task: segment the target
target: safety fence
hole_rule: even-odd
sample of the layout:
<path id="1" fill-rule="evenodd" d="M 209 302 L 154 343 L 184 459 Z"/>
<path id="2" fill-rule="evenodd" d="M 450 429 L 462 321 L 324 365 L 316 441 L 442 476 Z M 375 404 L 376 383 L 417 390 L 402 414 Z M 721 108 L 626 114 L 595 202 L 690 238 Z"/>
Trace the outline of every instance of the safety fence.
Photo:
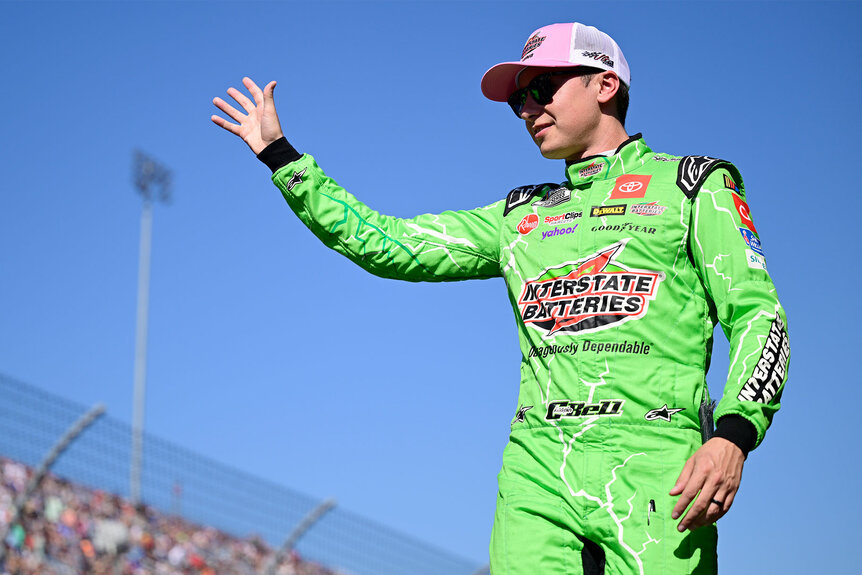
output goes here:
<path id="1" fill-rule="evenodd" d="M 322 501 L 207 458 L 163 439 L 144 434 L 143 463 L 141 477 L 141 502 L 156 510 L 242 538 L 258 535 L 273 549 L 279 548 L 313 510 L 320 508 Z M 417 540 L 351 512 L 336 507 L 312 523 L 296 544 L 295 549 L 299 555 L 341 573 L 357 575 L 471 575 L 484 571 L 480 565 Z M 88 408 L 0 374 L 0 456 L 20 462 L 32 468 L 37 467 L 52 447 Z M 70 444 L 51 469 L 53 476 L 124 498 L 129 497 L 129 474 L 131 451 L 131 427 L 105 415 L 97 420 Z"/>

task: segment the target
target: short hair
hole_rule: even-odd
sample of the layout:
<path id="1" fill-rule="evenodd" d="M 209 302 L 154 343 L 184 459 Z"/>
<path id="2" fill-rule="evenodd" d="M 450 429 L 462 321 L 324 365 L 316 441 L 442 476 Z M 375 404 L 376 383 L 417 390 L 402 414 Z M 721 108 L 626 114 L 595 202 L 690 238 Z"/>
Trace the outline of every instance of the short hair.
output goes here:
<path id="1" fill-rule="evenodd" d="M 622 125 L 625 126 L 625 122 L 629 105 L 629 87 L 620 80 L 619 88 L 615 96 L 617 117 Z M 580 76 L 585 86 L 588 86 L 596 74 L 606 71 L 598 68 L 585 68 L 582 75 Z"/>

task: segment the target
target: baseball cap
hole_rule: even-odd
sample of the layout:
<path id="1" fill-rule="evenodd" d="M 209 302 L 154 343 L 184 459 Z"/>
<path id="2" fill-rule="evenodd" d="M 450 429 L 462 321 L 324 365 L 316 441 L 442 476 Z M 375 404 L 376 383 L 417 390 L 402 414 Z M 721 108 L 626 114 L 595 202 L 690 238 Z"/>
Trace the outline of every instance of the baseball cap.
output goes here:
<path id="1" fill-rule="evenodd" d="M 630 73 L 628 65 L 619 46 L 611 37 L 594 27 L 575 22 L 551 24 L 537 30 L 527 39 L 519 62 L 506 62 L 495 65 L 484 74 L 481 83 L 482 93 L 491 100 L 504 102 L 517 89 L 516 82 L 518 74 L 527 67 L 559 68 L 587 66 L 615 72 L 622 83 L 630 87 Z"/>

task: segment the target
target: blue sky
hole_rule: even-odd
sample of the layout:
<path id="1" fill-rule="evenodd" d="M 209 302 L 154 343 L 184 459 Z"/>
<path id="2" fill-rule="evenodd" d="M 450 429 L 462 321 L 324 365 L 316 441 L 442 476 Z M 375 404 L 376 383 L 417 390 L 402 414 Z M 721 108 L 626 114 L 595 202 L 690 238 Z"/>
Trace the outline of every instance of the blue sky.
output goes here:
<path id="1" fill-rule="evenodd" d="M 320 245 L 298 222 L 245 144 L 211 124 L 212 99 L 248 75 L 260 82 L 279 80 L 276 99 L 286 133 L 299 150 L 312 153 L 331 176 L 374 208 L 398 216 L 488 205 L 519 185 L 562 178 L 562 164 L 542 159 L 507 106 L 486 101 L 478 89 L 483 71 L 497 62 L 517 59 L 528 34 L 545 23 L 579 20 L 614 35 L 632 68 L 632 103 L 626 127 L 659 151 L 725 157 L 739 166 L 777 290 L 788 313 L 793 355 L 783 406 L 763 446 L 750 455 L 733 511 L 719 523 L 722 571 L 799 573 L 849 569 L 850 554 L 828 552 L 855 546 L 861 503 L 850 491 L 860 472 L 854 408 L 862 399 L 855 359 L 861 341 L 852 322 L 860 275 L 852 260 L 861 214 L 855 155 L 862 56 L 859 3 L 705 2 L 324 2 L 262 2 L 4 2 L 0 31 L 0 60 L 4 77 L 0 201 L 0 371 L 86 405 L 103 401 L 114 418 L 131 421 L 140 200 L 131 185 L 132 151 L 139 147 L 174 170 L 174 202 L 154 207 L 147 431 L 315 497 L 336 496 L 343 507 L 480 562 L 485 562 L 496 494 L 496 476 L 517 400 L 519 356 L 512 313 L 501 280 L 432 285 L 379 280 Z M 709 385 L 720 394 L 728 346 L 719 343 Z"/>

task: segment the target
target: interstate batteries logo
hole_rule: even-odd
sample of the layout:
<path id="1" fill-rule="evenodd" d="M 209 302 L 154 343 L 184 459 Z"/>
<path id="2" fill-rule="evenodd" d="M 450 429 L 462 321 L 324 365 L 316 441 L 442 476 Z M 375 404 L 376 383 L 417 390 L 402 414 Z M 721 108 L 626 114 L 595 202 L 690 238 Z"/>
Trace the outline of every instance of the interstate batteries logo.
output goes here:
<path id="1" fill-rule="evenodd" d="M 545 40 L 546 36 L 539 36 L 538 32 L 530 37 L 526 43 L 522 52 L 521 61 L 525 60 L 532 57 L 533 53 Z"/>
<path id="2" fill-rule="evenodd" d="M 526 282 L 518 301 L 519 311 L 523 322 L 542 332 L 545 337 L 564 332 L 582 334 L 590 333 L 614 327 L 627 321 L 639 319 L 647 313 L 649 302 L 655 299 L 659 284 L 666 278 L 662 272 L 627 268 L 615 259 L 625 248 L 628 238 L 599 251 L 585 259 L 566 263 L 553 268 L 548 268 L 537 277 Z"/>
<path id="3" fill-rule="evenodd" d="M 578 174 L 579 178 L 583 178 L 592 176 L 597 174 L 601 172 L 604 168 L 604 163 L 600 163 L 592 162 L 591 164 L 579 170 Z"/>
<path id="4" fill-rule="evenodd" d="M 648 203 L 632 204 L 629 211 L 633 214 L 643 216 L 655 216 L 663 214 L 666 209 L 666 206 L 657 205 L 657 202 L 652 202 Z"/>

